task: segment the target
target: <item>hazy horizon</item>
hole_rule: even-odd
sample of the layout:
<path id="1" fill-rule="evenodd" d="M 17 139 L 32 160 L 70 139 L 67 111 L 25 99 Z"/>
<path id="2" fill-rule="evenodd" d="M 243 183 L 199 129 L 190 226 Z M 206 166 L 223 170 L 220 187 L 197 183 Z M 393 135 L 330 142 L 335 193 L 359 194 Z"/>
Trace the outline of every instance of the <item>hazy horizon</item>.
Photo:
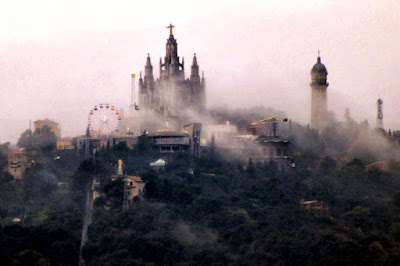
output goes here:
<path id="1" fill-rule="evenodd" d="M 158 62 L 165 54 L 165 43 L 168 36 L 167 24 L 175 24 L 174 35 L 178 43 L 178 55 L 185 58 L 185 75 L 189 77 L 193 54 L 197 54 L 200 70 L 205 72 L 208 106 L 223 106 L 239 108 L 261 105 L 285 111 L 289 118 L 307 125 L 310 119 L 310 70 L 317 58 L 317 51 L 321 49 L 321 57 L 328 70 L 328 109 L 335 112 L 337 119 L 342 120 L 345 108 L 350 107 L 352 117 L 359 121 L 367 119 L 371 126 L 375 126 L 377 97 L 382 97 L 385 128 L 400 129 L 400 122 L 396 119 L 400 113 L 396 105 L 400 100 L 399 88 L 400 82 L 396 63 L 400 62 L 398 44 L 400 40 L 400 4 L 394 1 L 289 1 L 203 1 L 199 4 L 186 1 L 171 1 L 167 3 L 130 1 L 60 1 L 54 2 L 38 1 L 34 3 L 26 1 L 6 2 L 0 13 L 5 22 L 0 27 L 0 80 L 1 88 L 0 142 L 10 141 L 15 142 L 32 120 L 50 118 L 60 123 L 63 136 L 73 136 L 85 133 L 89 110 L 96 104 L 107 102 L 124 108 L 128 105 L 131 82 L 130 74 L 143 71 L 147 53 L 151 56 L 155 78 L 159 76 Z"/>

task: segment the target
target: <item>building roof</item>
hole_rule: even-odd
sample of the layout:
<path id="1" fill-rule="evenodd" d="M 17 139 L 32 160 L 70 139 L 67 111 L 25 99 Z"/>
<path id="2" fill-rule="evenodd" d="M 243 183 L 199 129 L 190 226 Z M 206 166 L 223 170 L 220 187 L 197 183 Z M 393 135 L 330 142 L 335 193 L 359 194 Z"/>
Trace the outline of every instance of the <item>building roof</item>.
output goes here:
<path id="1" fill-rule="evenodd" d="M 42 122 L 43 123 L 54 124 L 59 125 L 58 123 L 52 120 L 48 119 L 44 119 L 42 120 L 37 120 L 33 122 L 34 124 Z"/>
<path id="2" fill-rule="evenodd" d="M 169 137 L 167 136 L 174 137 L 188 137 L 189 135 L 188 133 L 180 132 L 165 130 L 160 130 L 153 133 L 151 133 L 146 136 L 153 137 L 162 136 Z"/>
<path id="3" fill-rule="evenodd" d="M 317 62 L 312 68 L 311 72 L 323 72 L 327 73 L 327 70 L 324 64 L 321 63 L 321 59 L 318 55 Z"/>
<path id="4" fill-rule="evenodd" d="M 382 161 L 378 161 L 370 164 L 364 167 L 367 169 L 368 169 L 372 167 L 377 167 L 382 170 L 388 170 L 388 169 L 387 165 L 388 167 L 389 160 L 380 160 Z"/>
<path id="5" fill-rule="evenodd" d="M 248 134 L 246 135 L 237 135 L 233 137 L 237 139 L 242 139 L 249 140 L 253 141 L 259 138 L 261 136 L 257 135 Z"/>
<path id="6" fill-rule="evenodd" d="M 142 177 L 136 176 L 126 176 L 126 179 L 129 179 L 136 182 L 145 182 L 140 178 Z"/>
<path id="7" fill-rule="evenodd" d="M 260 136 L 256 141 L 260 143 L 291 143 L 291 141 L 289 140 L 284 139 L 278 136 L 279 137 L 269 136 Z"/>
<path id="8" fill-rule="evenodd" d="M 160 158 L 160 159 L 157 160 L 157 161 L 150 163 L 150 166 L 164 166 L 166 165 L 166 161 Z"/>
<path id="9" fill-rule="evenodd" d="M 21 151 L 10 151 L 9 150 L 8 155 L 25 155 L 25 153 Z"/>
<path id="10" fill-rule="evenodd" d="M 307 205 L 315 203 L 322 203 L 322 201 L 316 200 L 312 200 L 310 201 L 301 201 L 300 204 L 305 205 Z"/>

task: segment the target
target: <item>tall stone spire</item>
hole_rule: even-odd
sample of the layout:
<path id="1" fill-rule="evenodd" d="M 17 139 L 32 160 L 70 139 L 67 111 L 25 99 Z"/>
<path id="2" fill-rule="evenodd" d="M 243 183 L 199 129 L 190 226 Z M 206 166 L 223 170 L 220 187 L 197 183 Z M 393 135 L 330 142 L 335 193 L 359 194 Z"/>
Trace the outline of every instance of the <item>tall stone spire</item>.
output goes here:
<path id="1" fill-rule="evenodd" d="M 145 69 L 145 73 L 144 78 L 145 82 L 148 81 L 154 81 L 153 72 L 153 68 L 151 62 L 150 56 L 149 53 L 146 61 Z"/>
<path id="2" fill-rule="evenodd" d="M 171 23 L 167 28 L 171 29 L 170 30 L 170 34 L 168 39 L 167 40 L 166 47 L 165 66 L 165 70 L 168 76 L 170 75 L 175 77 L 180 75 L 179 72 L 179 67 L 183 65 L 179 63 L 178 51 L 178 47 L 176 39 L 174 37 L 172 29 L 175 27 Z"/>
<path id="3" fill-rule="evenodd" d="M 140 71 L 139 83 L 139 87 L 141 85 L 143 85 L 142 71 Z"/>
<path id="4" fill-rule="evenodd" d="M 166 63 L 167 63 L 171 62 L 171 58 L 173 57 L 177 57 L 178 52 L 178 48 L 176 40 L 173 35 L 172 32 L 172 28 L 170 28 L 170 34 L 168 40 L 167 38 L 166 49 Z"/>
<path id="5" fill-rule="evenodd" d="M 191 74 L 190 79 L 195 82 L 200 82 L 199 70 L 199 66 L 198 66 L 196 54 L 194 54 L 193 60 L 191 68 Z"/>

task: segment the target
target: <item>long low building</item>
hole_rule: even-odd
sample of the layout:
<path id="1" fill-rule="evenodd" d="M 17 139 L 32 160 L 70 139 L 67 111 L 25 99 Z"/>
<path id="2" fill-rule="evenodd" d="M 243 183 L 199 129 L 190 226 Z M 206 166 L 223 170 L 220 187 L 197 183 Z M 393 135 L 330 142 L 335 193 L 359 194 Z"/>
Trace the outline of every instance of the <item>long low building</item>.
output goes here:
<path id="1" fill-rule="evenodd" d="M 150 139 L 153 145 L 154 149 L 161 153 L 188 152 L 190 151 L 190 136 L 188 133 L 165 130 L 160 130 L 153 133 L 149 133 L 144 136 Z M 132 149 L 138 141 L 138 137 L 137 136 L 133 137 L 111 137 L 102 139 L 98 138 L 82 137 L 77 138 L 77 150 L 78 152 L 87 156 L 93 154 L 93 150 L 99 150 L 108 146 L 110 148 L 123 142 L 127 144 L 127 147 Z"/>
<path id="2" fill-rule="evenodd" d="M 161 153 L 185 152 L 189 151 L 189 133 L 178 132 L 166 130 L 160 130 L 156 132 L 148 134 L 145 136 L 151 139 L 155 148 Z"/>

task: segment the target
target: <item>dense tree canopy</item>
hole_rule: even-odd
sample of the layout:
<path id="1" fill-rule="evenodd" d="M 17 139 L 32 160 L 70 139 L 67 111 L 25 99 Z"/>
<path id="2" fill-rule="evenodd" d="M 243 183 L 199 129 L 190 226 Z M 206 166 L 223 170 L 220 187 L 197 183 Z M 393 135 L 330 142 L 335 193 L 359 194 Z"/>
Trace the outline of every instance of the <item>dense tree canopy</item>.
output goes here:
<path id="1" fill-rule="evenodd" d="M 102 195 L 94 201 L 92 222 L 88 229 L 88 240 L 84 246 L 82 255 L 88 265 L 272 265 L 400 265 L 400 164 L 393 159 L 385 170 L 365 167 L 375 160 L 396 158 L 399 147 L 382 137 L 366 130 L 366 125 L 354 123 L 349 114 L 345 123 L 334 122 L 326 131 L 319 132 L 295 123 L 281 127 L 280 135 L 292 138 L 292 154 L 296 167 L 283 168 L 272 161 L 261 165 L 254 159 L 238 160 L 213 144 L 205 150 L 199 158 L 193 158 L 184 153 L 165 155 L 154 152 L 147 138 L 141 137 L 132 151 L 123 144 L 102 149 L 91 159 L 76 158 L 76 153 L 59 153 L 60 159 L 54 160 L 54 153 L 41 147 L 35 164 L 27 170 L 26 178 L 18 183 L 4 171 L 0 173 L 0 260 L 5 264 L 74 265 L 78 262 L 81 236 L 87 200 L 94 179 L 100 182 L 98 191 Z M 143 197 L 136 197 L 127 210 L 123 210 L 124 184 L 121 178 L 111 182 L 110 175 L 115 174 L 118 159 L 123 160 L 125 174 L 141 176 L 146 184 Z M 221 121 L 231 119 L 245 125 L 254 114 L 262 120 L 265 109 L 258 108 L 227 117 L 224 111 L 213 111 Z M 20 139 L 20 146 L 25 147 L 30 157 L 34 148 L 28 150 L 29 144 L 35 145 L 47 137 L 51 140 L 51 133 L 25 132 Z M 164 170 L 150 169 L 149 163 L 161 157 L 168 163 Z M 306 208 L 303 202 L 316 200 L 324 206 L 320 210 Z M 11 222 L 14 217 L 22 218 L 20 223 Z"/>
<path id="2" fill-rule="evenodd" d="M 51 128 L 46 125 L 41 128 L 37 128 L 34 132 L 28 129 L 22 133 L 17 143 L 17 147 L 23 148 L 27 151 L 34 150 L 39 150 L 45 152 L 47 152 L 55 149 L 57 142 L 57 138 L 55 134 L 51 129 Z"/>

